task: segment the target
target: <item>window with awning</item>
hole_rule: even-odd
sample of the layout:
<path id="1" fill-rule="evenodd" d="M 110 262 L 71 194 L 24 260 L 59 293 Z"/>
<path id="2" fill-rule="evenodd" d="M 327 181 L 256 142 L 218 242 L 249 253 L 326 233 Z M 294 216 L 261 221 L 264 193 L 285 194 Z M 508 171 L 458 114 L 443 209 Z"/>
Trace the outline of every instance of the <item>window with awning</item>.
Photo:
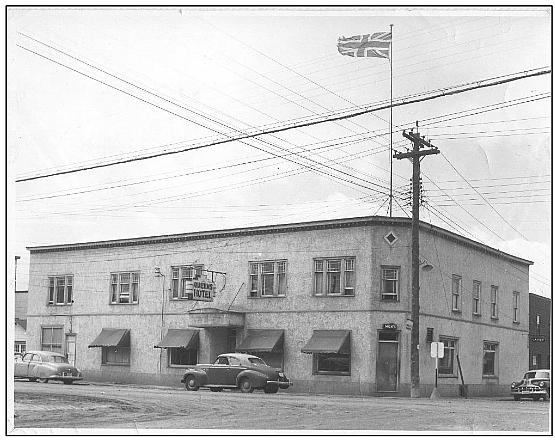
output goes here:
<path id="1" fill-rule="evenodd" d="M 312 336 L 305 346 L 301 350 L 300 352 L 312 354 L 327 353 L 350 354 L 350 330 L 314 330 Z"/>
<path id="2" fill-rule="evenodd" d="M 130 329 L 103 328 L 97 338 L 87 347 L 91 348 L 98 347 L 102 348 L 102 354 L 101 365 L 115 365 L 130 366 Z"/>
<path id="3" fill-rule="evenodd" d="M 156 345 L 153 347 L 167 349 L 168 357 L 168 366 L 172 367 L 177 366 L 196 365 L 198 361 L 199 331 L 194 329 L 169 329 L 163 339 Z"/>
<path id="4" fill-rule="evenodd" d="M 339 375 L 350 375 L 350 364 L 351 360 L 350 343 L 350 330 L 314 330 L 312 336 L 305 346 L 300 351 L 306 353 L 313 354 L 313 374 Z"/>
<path id="5" fill-rule="evenodd" d="M 248 352 L 283 353 L 283 346 L 284 330 L 278 329 L 248 329 L 245 337 L 241 343 L 235 348 L 239 352 L 243 352 L 250 353 Z"/>

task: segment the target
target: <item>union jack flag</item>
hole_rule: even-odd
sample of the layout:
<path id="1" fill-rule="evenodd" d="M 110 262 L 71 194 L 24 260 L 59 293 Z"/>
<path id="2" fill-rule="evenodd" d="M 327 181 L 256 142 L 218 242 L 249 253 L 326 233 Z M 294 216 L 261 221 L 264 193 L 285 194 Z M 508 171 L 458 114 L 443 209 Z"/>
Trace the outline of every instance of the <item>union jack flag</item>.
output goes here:
<path id="1" fill-rule="evenodd" d="M 391 32 L 378 32 L 378 33 L 359 35 L 348 37 L 339 37 L 337 46 L 340 54 L 352 57 L 370 57 L 389 58 L 392 36 Z"/>

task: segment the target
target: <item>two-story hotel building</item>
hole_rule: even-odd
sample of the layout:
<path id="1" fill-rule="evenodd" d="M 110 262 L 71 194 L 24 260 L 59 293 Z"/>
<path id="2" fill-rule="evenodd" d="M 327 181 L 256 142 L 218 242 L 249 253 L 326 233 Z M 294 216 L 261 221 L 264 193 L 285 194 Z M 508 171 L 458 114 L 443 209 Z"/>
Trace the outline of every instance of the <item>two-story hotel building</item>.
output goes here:
<path id="1" fill-rule="evenodd" d="M 87 379 L 137 383 L 179 384 L 184 365 L 213 362 L 219 353 L 234 351 L 257 354 L 275 366 L 281 366 L 294 385 L 290 390 L 368 395 L 408 395 L 410 391 L 411 266 L 410 220 L 405 218 L 365 217 L 278 225 L 28 248 L 31 254 L 28 317 L 28 348 L 65 352 Z M 422 222 L 420 226 L 421 259 L 427 270 L 420 273 L 420 374 L 422 395 L 429 395 L 434 384 L 435 360 L 430 357 L 430 341 L 444 342 L 445 355 L 439 362 L 439 390 L 442 395 L 457 395 L 463 376 L 470 395 L 507 394 L 507 387 L 528 368 L 528 279 L 531 262 L 500 251 L 441 228 Z M 191 283 L 200 279 L 215 283 L 214 301 L 190 300 Z"/>

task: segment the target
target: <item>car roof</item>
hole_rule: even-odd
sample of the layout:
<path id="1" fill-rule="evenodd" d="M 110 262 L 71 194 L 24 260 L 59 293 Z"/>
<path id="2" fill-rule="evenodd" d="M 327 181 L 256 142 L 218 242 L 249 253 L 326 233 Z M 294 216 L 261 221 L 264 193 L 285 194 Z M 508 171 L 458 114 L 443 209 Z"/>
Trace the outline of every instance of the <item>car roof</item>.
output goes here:
<path id="1" fill-rule="evenodd" d="M 42 356 L 55 356 L 64 357 L 65 359 L 65 355 L 59 353 L 48 351 L 27 351 L 26 354 L 36 354 Z"/>
<path id="2" fill-rule="evenodd" d="M 224 354 L 220 354 L 219 357 L 227 357 L 246 358 L 260 358 L 256 356 L 248 354 L 240 353 L 226 353 Z"/>

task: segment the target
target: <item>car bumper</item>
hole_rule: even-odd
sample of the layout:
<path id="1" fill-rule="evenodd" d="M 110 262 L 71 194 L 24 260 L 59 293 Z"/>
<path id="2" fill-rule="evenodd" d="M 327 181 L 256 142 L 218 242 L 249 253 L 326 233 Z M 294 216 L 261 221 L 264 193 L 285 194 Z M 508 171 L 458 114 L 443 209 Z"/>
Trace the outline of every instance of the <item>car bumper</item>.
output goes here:
<path id="1" fill-rule="evenodd" d="M 293 383 L 291 381 L 287 380 L 268 380 L 266 383 L 270 385 L 276 385 L 280 388 L 283 389 L 287 389 L 288 387 L 293 385 Z"/>
<path id="2" fill-rule="evenodd" d="M 548 391 L 546 389 L 538 387 L 539 386 L 536 386 L 532 387 L 522 387 L 512 388 L 511 391 L 511 395 L 527 396 L 544 395 L 548 394 Z"/>
<path id="3" fill-rule="evenodd" d="M 45 378 L 49 380 L 68 381 L 66 380 L 78 381 L 83 379 L 83 377 L 79 376 L 68 376 L 54 375 L 50 375 L 52 376 L 44 377 Z M 41 378 L 43 377 L 38 377 Z"/>

